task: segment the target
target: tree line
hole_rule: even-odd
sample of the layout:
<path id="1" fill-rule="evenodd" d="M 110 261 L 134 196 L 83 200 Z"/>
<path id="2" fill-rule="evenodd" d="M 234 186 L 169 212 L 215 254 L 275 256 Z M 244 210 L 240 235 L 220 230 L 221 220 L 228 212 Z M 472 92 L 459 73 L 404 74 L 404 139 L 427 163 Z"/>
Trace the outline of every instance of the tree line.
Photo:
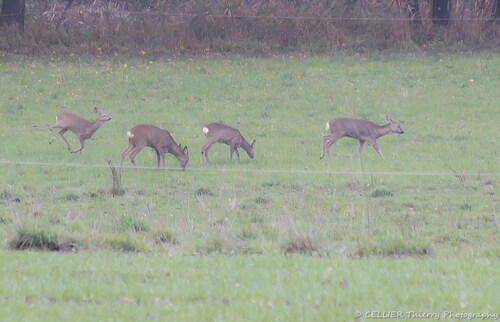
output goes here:
<path id="1" fill-rule="evenodd" d="M 434 46 L 448 46 L 452 48 L 498 50 L 500 43 L 500 0 L 245 0 L 43 0 L 2 0 L 0 19 L 0 50 L 28 54 L 67 53 L 103 54 L 126 53 L 141 53 L 162 54 L 239 53 L 262 54 L 278 51 L 327 52 L 341 50 L 419 49 Z"/>

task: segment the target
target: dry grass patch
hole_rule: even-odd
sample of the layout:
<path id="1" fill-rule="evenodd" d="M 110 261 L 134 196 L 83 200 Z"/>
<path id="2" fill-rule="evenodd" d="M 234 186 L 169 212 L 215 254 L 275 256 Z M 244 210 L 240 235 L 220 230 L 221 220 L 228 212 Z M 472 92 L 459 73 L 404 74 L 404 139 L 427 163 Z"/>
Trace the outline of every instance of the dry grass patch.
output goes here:
<path id="1" fill-rule="evenodd" d="M 24 227 L 19 227 L 15 236 L 10 240 L 9 245 L 11 249 L 22 250 L 60 251 L 77 251 L 80 247 L 78 242 L 75 240 L 51 231 L 46 231 L 37 227 L 32 227 L 28 228 Z"/>
<path id="2" fill-rule="evenodd" d="M 318 244 L 314 241 L 308 236 L 301 236 L 294 238 L 287 242 L 281 247 L 285 255 L 297 254 L 313 256 L 317 256 L 321 254 L 321 250 Z"/>
<path id="3" fill-rule="evenodd" d="M 178 245 L 181 243 L 172 235 L 174 234 L 170 231 L 165 229 L 160 229 L 162 230 L 155 231 L 152 235 L 154 240 L 156 244 Z"/>

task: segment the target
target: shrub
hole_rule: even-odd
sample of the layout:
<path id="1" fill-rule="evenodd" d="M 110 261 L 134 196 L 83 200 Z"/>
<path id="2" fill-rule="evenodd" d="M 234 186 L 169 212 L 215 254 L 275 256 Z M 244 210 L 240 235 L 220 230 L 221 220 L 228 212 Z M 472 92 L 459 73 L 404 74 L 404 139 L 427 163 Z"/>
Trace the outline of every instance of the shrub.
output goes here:
<path id="1" fill-rule="evenodd" d="M 78 250 L 78 243 L 74 240 L 60 235 L 56 233 L 44 230 L 37 227 L 29 228 L 20 227 L 17 231 L 16 235 L 9 243 L 10 248 L 20 250 L 26 250 L 30 249 L 48 251 L 73 251 Z"/>
<path id="2" fill-rule="evenodd" d="M 110 190 L 111 195 L 116 196 L 121 196 L 125 194 L 125 190 L 122 188 L 121 179 L 121 175 L 120 171 L 117 171 L 115 167 L 113 165 L 111 161 L 107 161 L 110 168 L 112 180 L 112 186 Z"/>
<path id="3" fill-rule="evenodd" d="M 306 236 L 302 236 L 293 239 L 290 241 L 284 244 L 282 248 L 285 255 L 295 254 L 310 255 L 314 256 L 320 254 L 320 250 L 318 245 L 310 237 Z"/>
<path id="4" fill-rule="evenodd" d="M 221 255 L 234 255 L 236 252 L 237 245 L 230 242 L 230 241 L 226 240 L 219 236 L 210 236 L 206 241 L 202 243 L 198 243 L 195 247 L 197 253 L 201 255 L 214 255 L 212 254 Z"/>
<path id="5" fill-rule="evenodd" d="M 115 250 L 129 252 L 146 252 L 147 248 L 140 240 L 134 239 L 129 235 L 117 234 L 113 235 L 109 235 L 104 239 L 104 243 L 110 247 Z"/>
<path id="6" fill-rule="evenodd" d="M 261 205 L 267 205 L 272 203 L 272 199 L 267 197 L 257 197 L 254 199 L 254 203 Z"/>
<path id="7" fill-rule="evenodd" d="M 149 227 L 147 225 L 143 220 L 135 218 L 129 216 L 125 216 L 120 219 L 120 225 L 123 230 L 130 230 L 134 232 L 145 232 L 149 231 Z"/>
<path id="8" fill-rule="evenodd" d="M 166 244 L 177 245 L 179 244 L 178 240 L 174 237 L 171 231 L 162 229 L 157 231 L 153 233 L 153 237 L 156 244 Z"/>
<path id="9" fill-rule="evenodd" d="M 393 196 L 393 192 L 384 188 L 377 188 L 379 189 L 375 189 L 371 194 L 371 197 L 376 198 L 384 197 Z"/>
<path id="10" fill-rule="evenodd" d="M 63 199 L 66 201 L 76 201 L 80 199 L 79 195 L 73 193 L 69 193 L 65 195 Z"/>
<path id="11" fill-rule="evenodd" d="M 432 254 L 432 247 L 430 243 L 425 240 L 419 239 L 406 239 L 402 237 L 391 237 L 393 238 L 382 239 L 377 243 L 364 241 L 359 244 L 355 254 L 360 257 L 378 256 L 391 257 L 418 256 L 426 256 Z"/>
<path id="12" fill-rule="evenodd" d="M 213 196 L 213 194 L 210 189 L 206 188 L 200 188 L 195 191 L 195 195 L 200 196 L 206 195 L 211 196 Z"/>

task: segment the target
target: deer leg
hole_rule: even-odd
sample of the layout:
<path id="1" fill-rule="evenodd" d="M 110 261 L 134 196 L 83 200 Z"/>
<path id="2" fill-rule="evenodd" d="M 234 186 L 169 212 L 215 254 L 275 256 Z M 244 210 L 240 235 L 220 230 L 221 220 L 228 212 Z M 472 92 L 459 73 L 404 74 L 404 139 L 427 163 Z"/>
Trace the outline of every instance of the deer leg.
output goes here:
<path id="1" fill-rule="evenodd" d="M 235 152 L 238 158 L 239 159 L 240 159 L 240 155 L 238 149 L 236 148 L 234 148 L 234 152 Z"/>
<path id="2" fill-rule="evenodd" d="M 167 168 L 167 162 L 165 157 L 166 153 L 165 153 L 161 155 L 161 157 L 164 168 Z"/>
<path id="3" fill-rule="evenodd" d="M 157 166 L 159 169 L 160 165 L 160 159 L 162 159 L 160 152 L 159 153 L 158 149 L 154 148 L 155 154 L 156 154 L 157 162 Z"/>
<path id="4" fill-rule="evenodd" d="M 329 141 L 330 135 L 326 135 L 322 137 L 322 154 L 320 155 L 320 159 L 323 159 L 324 158 L 326 149 L 327 141 Z"/>
<path id="5" fill-rule="evenodd" d="M 358 142 L 358 152 L 360 159 L 361 157 L 363 146 L 365 142 L 366 141 L 360 140 Z"/>
<path id="6" fill-rule="evenodd" d="M 386 160 L 385 159 L 381 151 L 380 150 L 376 141 L 373 141 L 371 144 L 372 146 L 375 150 L 382 158 L 382 159 Z"/>
<path id="7" fill-rule="evenodd" d="M 56 126 L 55 124 L 53 125 L 49 125 L 50 136 L 51 138 L 49 142 L 49 144 L 52 144 L 55 140 L 54 133 L 53 135 L 53 130 Z"/>
<path id="8" fill-rule="evenodd" d="M 212 141 L 208 141 L 202 146 L 201 150 L 202 158 L 202 162 L 208 163 L 208 151 L 212 145 L 213 143 Z"/>
<path id="9" fill-rule="evenodd" d="M 72 151 L 71 150 L 71 149 L 70 145 L 66 139 L 65 139 L 64 135 L 68 129 L 67 129 L 64 128 L 59 131 L 60 138 L 61 137 L 67 146 L 68 150 Z"/>
<path id="10" fill-rule="evenodd" d="M 327 143 L 326 147 L 328 159 L 331 159 L 331 153 L 330 148 L 333 144 L 335 141 L 334 142 L 333 138 L 330 138 Z"/>
<path id="11" fill-rule="evenodd" d="M 230 144 L 230 159 L 231 161 L 233 157 L 233 153 L 237 153 L 236 154 L 239 160 L 240 158 L 240 156 L 236 146 L 231 146 Z"/>
<path id="12" fill-rule="evenodd" d="M 167 166 L 166 160 L 165 158 L 165 154 L 168 153 L 168 150 L 163 151 L 163 153 L 160 152 L 160 150 L 155 148 L 155 152 L 156 152 L 158 168 L 160 167 L 160 158 L 163 164 L 163 167 L 166 168 Z"/>
<path id="13" fill-rule="evenodd" d="M 79 152 L 81 155 L 81 151 L 82 151 L 84 147 L 84 143 L 85 139 L 81 137 L 79 137 L 80 147 L 79 149 L 72 151 L 71 152 L 71 153 L 75 153 Z"/>
<path id="14" fill-rule="evenodd" d="M 325 149 L 329 159 L 331 159 L 330 147 L 340 138 L 339 136 L 333 133 L 332 134 L 323 136 L 323 152 L 321 157 L 319 158 L 323 158 L 325 153 Z"/>
<path id="15" fill-rule="evenodd" d="M 362 140 L 358 140 L 358 154 L 360 165 L 362 172 L 364 172 L 364 168 L 362 156 L 362 152 L 363 146 L 365 142 L 365 141 Z"/>
<path id="16" fill-rule="evenodd" d="M 129 157 L 132 163 L 136 169 L 137 171 L 137 167 L 135 162 L 135 158 L 137 154 L 141 151 L 143 147 L 141 146 L 136 146 L 130 151 L 130 155 Z"/>
<path id="17" fill-rule="evenodd" d="M 122 167 L 123 161 L 125 157 L 129 154 L 134 147 L 134 145 L 130 144 L 129 144 L 126 149 L 121 152 L 119 162 L 120 170 Z"/>

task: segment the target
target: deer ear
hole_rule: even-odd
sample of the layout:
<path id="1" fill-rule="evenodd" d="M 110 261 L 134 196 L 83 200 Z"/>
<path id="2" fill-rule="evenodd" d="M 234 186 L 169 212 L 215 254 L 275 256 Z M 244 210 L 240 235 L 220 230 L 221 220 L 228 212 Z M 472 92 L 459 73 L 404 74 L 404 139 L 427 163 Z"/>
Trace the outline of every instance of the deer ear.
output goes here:
<path id="1" fill-rule="evenodd" d="M 97 113 L 99 109 L 97 108 L 99 107 L 94 107 L 94 112 Z"/>
<path id="2" fill-rule="evenodd" d="M 252 144 L 250 145 L 253 147 L 255 147 L 256 140 L 253 140 Z"/>
<path id="3" fill-rule="evenodd" d="M 184 152 L 184 154 L 187 156 L 189 156 L 189 151 L 187 146 L 184 146 L 184 150 L 183 148 Z"/>

